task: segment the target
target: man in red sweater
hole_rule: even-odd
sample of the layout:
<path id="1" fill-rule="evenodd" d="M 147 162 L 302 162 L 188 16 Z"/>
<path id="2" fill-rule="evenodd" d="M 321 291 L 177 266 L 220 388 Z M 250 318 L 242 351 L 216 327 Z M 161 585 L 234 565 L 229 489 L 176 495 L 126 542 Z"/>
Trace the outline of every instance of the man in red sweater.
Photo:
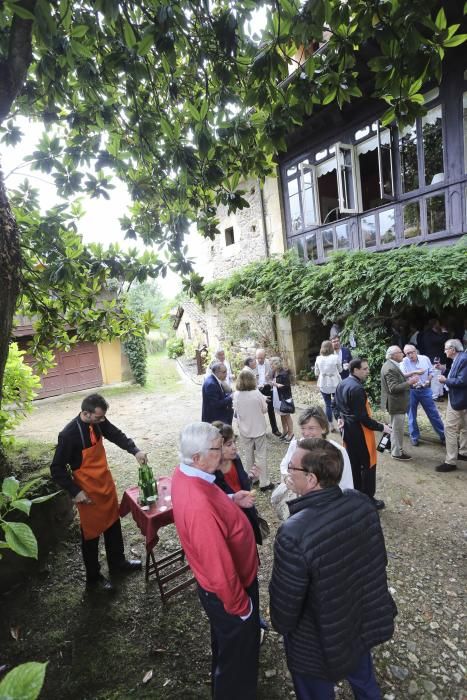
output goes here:
<path id="1" fill-rule="evenodd" d="M 180 442 L 180 464 L 176 469 L 172 479 L 172 498 L 174 519 L 181 543 L 198 584 L 198 592 L 201 603 L 210 621 L 212 653 L 212 688 L 214 700 L 256 700 L 260 632 L 257 572 L 258 560 L 253 530 L 242 508 L 254 506 L 254 495 L 247 491 L 240 491 L 230 497 L 214 484 L 214 474 L 220 463 L 222 451 L 222 438 L 216 427 L 200 422 L 188 425 L 182 432 Z"/>

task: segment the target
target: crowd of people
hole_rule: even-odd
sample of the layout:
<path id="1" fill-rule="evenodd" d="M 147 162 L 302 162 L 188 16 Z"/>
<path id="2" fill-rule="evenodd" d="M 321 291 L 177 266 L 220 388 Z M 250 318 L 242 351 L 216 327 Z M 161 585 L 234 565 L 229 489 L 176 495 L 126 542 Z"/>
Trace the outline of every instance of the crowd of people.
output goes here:
<path id="1" fill-rule="evenodd" d="M 347 678 L 357 700 L 382 700 L 372 664 L 371 649 L 392 638 L 397 611 L 387 584 L 385 543 L 378 512 L 386 505 L 376 495 L 377 431 L 390 438 L 392 459 L 403 461 L 411 460 L 403 445 L 405 417 L 408 413 L 409 437 L 414 447 L 421 441 L 416 415 L 420 403 L 446 450 L 445 461 L 436 468 L 438 472 L 454 471 L 459 461 L 467 461 L 467 355 L 460 340 L 448 337 L 434 363 L 413 344 L 388 346 L 381 372 L 382 406 L 390 418 L 384 423 L 374 419 L 364 385 L 370 370 L 365 358 L 354 357 L 335 334 L 331 341 L 324 341 L 315 368 L 324 406 L 310 406 L 297 417 L 301 438 L 294 438 L 292 415 L 294 411 L 290 374 L 279 357 L 268 359 L 262 348 L 246 359 L 233 388 L 233 374 L 222 350 L 217 353 L 202 387 L 202 420 L 186 426 L 180 435 L 180 461 L 172 477 L 173 515 L 179 538 L 197 583 L 199 599 L 210 623 L 212 656 L 211 679 L 214 700 L 256 699 L 260 641 L 267 625 L 261 617 L 257 575 L 259 563 L 258 548 L 269 529 L 256 508 L 256 481 L 261 492 L 272 491 L 271 502 L 283 522 L 275 534 L 273 567 L 269 588 L 269 608 L 272 627 L 284 637 L 285 654 L 298 700 L 333 700 L 335 681 Z M 114 584 L 101 574 L 98 558 L 99 537 L 103 534 L 110 573 L 124 573 L 141 569 L 141 561 L 125 559 L 115 488 L 107 463 L 102 438 L 112 441 L 144 464 L 147 456 L 106 418 L 108 404 L 98 393 L 83 400 L 80 414 L 61 431 L 51 470 L 54 480 L 69 492 L 78 507 L 81 521 L 82 547 L 88 589 L 111 592 Z M 280 484 L 273 484 L 268 458 L 266 413 L 273 433 L 288 447 L 280 466 Z M 439 383 L 449 396 L 444 423 L 429 391 L 436 370 Z M 235 418 L 240 440 L 240 458 L 232 425 Z M 343 444 L 329 438 L 329 433 L 340 431 Z M 277 427 L 276 412 L 280 415 L 282 432 Z"/>

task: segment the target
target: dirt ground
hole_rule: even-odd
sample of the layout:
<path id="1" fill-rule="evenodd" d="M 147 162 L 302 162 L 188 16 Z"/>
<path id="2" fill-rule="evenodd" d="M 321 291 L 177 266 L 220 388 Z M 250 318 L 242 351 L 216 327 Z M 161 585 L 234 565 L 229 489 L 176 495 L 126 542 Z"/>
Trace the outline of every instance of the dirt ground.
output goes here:
<path id="1" fill-rule="evenodd" d="M 0 664 L 12 665 L 28 660 L 49 660 L 43 696 L 49 700 L 124 700 L 128 698 L 209 698 L 209 629 L 193 586 L 162 605 L 154 579 L 146 584 L 141 573 L 120 580 L 118 594 L 112 599 L 84 596 L 84 574 L 79 551 L 79 529 L 75 522 L 63 543 L 51 554 L 42 575 L 0 599 Z M 405 700 L 412 697 L 427 700 L 466 700 L 466 568 L 467 462 L 456 472 L 444 475 L 435 473 L 433 467 L 443 459 L 444 451 L 428 429 L 419 448 L 410 448 L 415 460 L 402 464 L 382 455 L 378 465 L 377 494 L 387 505 L 381 516 L 389 556 L 388 577 L 399 611 L 394 639 L 374 651 L 376 670 L 385 700 Z M 129 387 L 104 391 L 110 403 L 109 418 L 147 452 L 156 475 L 170 474 L 177 461 L 177 436 L 184 424 L 200 418 L 201 391 L 199 385 L 175 375 L 175 363 L 165 360 L 157 370 L 172 379 L 147 390 Z M 35 412 L 17 430 L 18 437 L 53 444 L 60 429 L 78 413 L 82 393 L 38 402 Z M 281 637 L 269 630 L 261 650 L 258 699 L 277 700 L 294 696 L 285 663 Z M 136 460 L 108 442 L 107 453 L 119 494 L 137 481 Z M 268 583 L 271 571 L 273 536 L 261 549 L 260 585 L 262 614 L 268 619 Z M 143 539 L 129 515 L 123 521 L 127 549 L 130 556 L 144 555 Z M 279 479 L 279 462 L 287 448 L 270 435 L 268 439 L 270 466 L 275 482 Z M 269 522 L 273 533 L 278 523 L 271 510 L 268 496 L 258 492 L 257 508 Z M 159 554 L 177 549 L 176 533 L 172 526 L 163 529 Z M 344 682 L 337 690 L 338 699 L 353 697 Z M 151 670 L 152 678 L 143 684 L 143 678 Z"/>

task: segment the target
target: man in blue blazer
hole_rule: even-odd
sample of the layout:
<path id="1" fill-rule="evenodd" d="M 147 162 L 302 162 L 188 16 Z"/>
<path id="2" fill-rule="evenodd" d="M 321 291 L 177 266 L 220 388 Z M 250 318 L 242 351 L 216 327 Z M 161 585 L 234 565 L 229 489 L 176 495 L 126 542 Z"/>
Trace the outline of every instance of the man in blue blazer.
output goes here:
<path id="1" fill-rule="evenodd" d="M 201 421 L 209 423 L 215 421 L 219 421 L 231 425 L 233 420 L 232 391 L 227 391 L 224 384 L 227 374 L 227 370 L 224 364 L 220 363 L 214 363 L 211 367 L 212 374 L 206 377 L 202 387 L 202 414 Z"/>
<path id="2" fill-rule="evenodd" d="M 341 378 L 344 379 L 349 376 L 349 364 L 352 359 L 352 355 L 350 350 L 346 347 L 342 347 L 340 343 L 340 339 L 338 335 L 337 335 L 330 339 L 333 347 L 334 354 L 338 355 L 340 361 L 343 369 L 340 373 Z"/>
<path id="3" fill-rule="evenodd" d="M 456 460 L 467 461 L 467 352 L 463 351 L 463 344 L 457 339 L 449 339 L 445 341 L 444 350 L 447 358 L 453 360 L 451 368 L 447 377 L 441 376 L 438 380 L 448 388 L 448 405 L 445 418 L 446 454 L 445 462 L 435 468 L 437 472 L 449 472 L 457 469 Z"/>

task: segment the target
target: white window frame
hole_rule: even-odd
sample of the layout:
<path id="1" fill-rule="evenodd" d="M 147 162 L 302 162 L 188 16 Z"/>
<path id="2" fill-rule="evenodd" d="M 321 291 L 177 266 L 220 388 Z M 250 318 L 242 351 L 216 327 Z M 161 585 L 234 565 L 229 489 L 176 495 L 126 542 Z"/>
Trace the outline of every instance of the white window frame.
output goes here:
<path id="1" fill-rule="evenodd" d="M 300 201 L 303 218 L 303 228 L 307 228 L 309 226 L 316 226 L 320 225 L 321 221 L 319 206 L 319 199 L 317 195 L 317 185 L 316 166 L 303 161 L 299 163 L 300 177 Z M 304 174 L 306 173 L 311 173 L 312 179 L 312 192 L 313 196 L 315 220 L 312 222 L 305 223 L 305 189 Z"/>
<path id="2" fill-rule="evenodd" d="M 355 149 L 354 145 L 338 142 L 335 144 L 336 154 L 336 166 L 338 193 L 339 209 L 341 213 L 358 213 L 359 209 L 358 189 L 356 185 L 356 174 Z M 351 175 L 353 195 L 354 206 L 350 207 L 346 201 L 343 184 L 344 170 L 347 167 L 344 162 L 343 151 L 349 151 L 351 159 Z"/>

